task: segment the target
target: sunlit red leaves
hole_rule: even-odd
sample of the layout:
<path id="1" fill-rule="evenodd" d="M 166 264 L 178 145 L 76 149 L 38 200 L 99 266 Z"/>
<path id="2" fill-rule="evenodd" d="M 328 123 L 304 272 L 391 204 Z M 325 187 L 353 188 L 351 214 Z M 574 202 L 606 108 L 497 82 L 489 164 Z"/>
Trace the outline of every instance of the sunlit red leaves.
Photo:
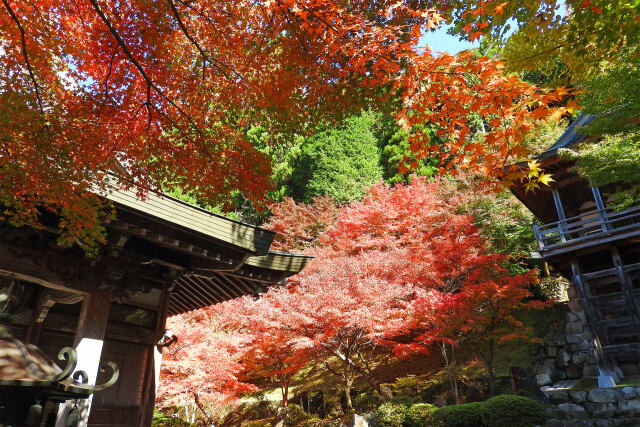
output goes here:
<path id="1" fill-rule="evenodd" d="M 316 258 L 299 274 L 291 278 L 286 287 L 273 287 L 258 299 L 247 297 L 229 301 L 200 312 L 187 313 L 175 326 L 183 342 L 191 343 L 193 350 L 172 348 L 176 362 L 170 365 L 165 376 L 176 381 L 207 381 L 211 390 L 227 390 L 227 397 L 244 387 L 241 380 L 267 378 L 286 391 L 293 377 L 307 364 L 316 364 L 339 354 L 347 348 L 393 352 L 397 357 L 432 351 L 434 343 L 459 343 L 461 338 L 478 345 L 491 339 L 498 341 L 524 337 L 528 333 L 512 314 L 524 308 L 538 308 L 539 303 L 525 300 L 530 296 L 528 287 L 535 279 L 533 272 L 512 277 L 500 265 L 507 257 L 488 253 L 471 216 L 455 212 L 474 195 L 454 190 L 445 184 L 414 177 L 411 184 L 392 187 L 381 184 L 371 187 L 364 200 L 337 209 L 330 199 L 316 199 L 310 207 L 288 200 L 275 207 L 271 226 L 284 233 L 281 246 L 304 248 Z M 207 345 L 217 345 L 223 349 L 205 357 L 196 354 Z M 227 365 L 230 373 L 216 373 L 215 368 Z M 210 362 L 209 357 L 222 357 L 221 362 Z M 227 379 L 233 387 L 223 388 Z M 184 371 L 192 362 L 193 371 Z M 201 363 L 212 363 L 211 370 Z"/>
<path id="2" fill-rule="evenodd" d="M 531 122 L 530 110 L 538 109 L 534 120 L 553 113 L 549 102 L 536 104 L 531 101 L 553 99 L 559 95 L 539 92 L 518 80 L 502 76 L 498 62 L 489 59 L 435 54 L 417 47 L 423 29 L 436 27 L 450 10 L 447 1 L 428 9 L 415 9 L 412 2 L 342 2 L 339 7 L 331 0 L 288 0 L 261 2 L 149 1 L 41 1 L 37 3 L 6 0 L 0 18 L 3 46 L 2 106 L 10 113 L 0 124 L 4 147 L 0 162 L 6 173 L 2 184 L 14 197 L 32 206 L 43 193 L 60 202 L 76 197 L 70 182 L 85 190 L 100 180 L 96 172 L 108 169 L 116 157 L 126 165 L 140 194 L 151 188 L 179 186 L 213 202 L 240 188 L 249 199 L 261 199 L 269 185 L 269 162 L 247 142 L 243 126 L 247 123 L 266 123 L 275 131 L 303 131 L 322 117 L 335 117 L 371 102 L 385 103 L 384 87 L 392 86 L 403 99 L 405 107 L 399 118 L 409 126 L 426 122 L 437 123 L 444 134 L 452 137 L 445 150 L 452 154 L 443 160 L 443 168 L 450 169 L 468 158 L 468 167 L 494 177 L 514 151 L 510 151 Z M 502 125 L 489 127 L 483 146 L 465 149 L 468 130 L 465 120 L 472 111 L 486 119 L 500 117 Z M 481 2 L 471 11 L 473 37 L 486 30 L 487 14 L 500 12 L 505 3 Z M 433 155 L 423 134 L 414 146 L 419 157 Z M 25 47 L 36 79 L 29 78 L 18 22 L 25 32 Z M 42 97 L 43 111 L 38 108 L 35 96 L 36 87 Z"/>
<path id="3" fill-rule="evenodd" d="M 240 360 L 246 348 L 248 337 L 240 333 L 231 335 L 214 329 L 215 325 L 203 309 L 168 318 L 167 327 L 179 338 L 176 343 L 164 349 L 160 384 L 158 389 L 157 402 L 162 407 L 179 407 L 198 399 L 212 403 L 222 404 L 229 403 L 236 399 L 243 393 L 258 390 L 255 385 L 239 380 L 243 367 Z"/>
<path id="4" fill-rule="evenodd" d="M 286 318 L 290 329 L 300 328 L 300 332 L 317 341 L 327 340 L 341 328 L 359 328 L 366 332 L 365 337 L 381 345 L 393 345 L 397 354 L 406 354 L 411 351 L 429 351 L 434 341 L 455 341 L 455 334 L 478 332 L 485 327 L 484 318 L 510 323 L 513 311 L 527 305 L 522 298 L 529 296 L 528 285 L 534 280 L 533 273 L 512 277 L 499 265 L 506 256 L 487 254 L 483 242 L 470 216 L 457 214 L 455 209 L 471 195 L 450 192 L 441 184 L 415 178 L 410 185 L 391 188 L 381 184 L 370 188 L 364 200 L 338 210 L 335 224 L 318 241 L 320 245 L 311 251 L 317 258 L 292 280 L 296 287 L 294 292 L 272 291 L 266 295 L 267 300 L 273 294 L 288 301 L 279 303 L 279 307 L 290 311 Z M 398 335 L 409 335 L 421 331 L 410 345 L 395 343 L 393 338 Z M 289 208 L 277 211 L 276 222 L 288 222 Z M 494 338 L 506 333 L 509 327 L 491 333 Z M 484 307 L 492 308 L 491 314 Z"/>

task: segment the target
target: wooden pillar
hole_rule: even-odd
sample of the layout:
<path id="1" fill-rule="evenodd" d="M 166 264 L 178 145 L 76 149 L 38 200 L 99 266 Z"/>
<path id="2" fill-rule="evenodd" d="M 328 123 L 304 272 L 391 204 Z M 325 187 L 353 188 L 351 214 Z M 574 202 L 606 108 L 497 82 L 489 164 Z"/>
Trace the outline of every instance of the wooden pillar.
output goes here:
<path id="1" fill-rule="evenodd" d="M 606 232 L 609 230 L 609 225 L 606 218 L 606 208 L 600 192 L 598 187 L 597 187 L 592 184 L 591 188 L 594 199 L 598 213 L 599 218 L 602 230 Z"/>
<path id="2" fill-rule="evenodd" d="M 552 190 L 552 194 L 559 220 L 559 224 L 558 228 L 560 236 L 562 242 L 566 242 L 566 218 L 564 210 L 558 189 L 555 186 Z"/>
<path id="3" fill-rule="evenodd" d="M 597 310 L 595 310 L 591 300 L 592 295 L 589 285 L 583 281 L 580 269 L 577 261 L 575 258 L 571 260 L 571 268 L 573 279 L 579 294 L 587 322 L 587 326 L 591 332 L 594 338 L 593 342 L 594 350 L 599 372 L 598 381 L 599 387 L 613 387 L 619 379 L 614 369 L 614 362 L 603 350 L 603 346 L 601 340 L 603 338 L 608 342 L 608 337 L 600 337 L 598 328 L 595 327 L 595 322 L 602 320 Z"/>
<path id="4" fill-rule="evenodd" d="M 544 239 L 539 226 L 534 219 L 533 223 L 533 227 L 534 235 L 536 239 L 538 248 L 538 250 L 543 250 L 544 248 Z"/>
<path id="5" fill-rule="evenodd" d="M 98 372 L 111 302 L 111 293 L 95 290 L 84 297 L 74 340 L 74 345 L 77 352 L 78 360 L 75 371 L 82 370 L 87 374 L 89 384 L 95 384 Z M 80 412 L 78 427 L 87 427 L 93 395 L 88 398 L 78 401 L 77 407 Z M 68 401 L 60 405 L 55 427 L 65 427 L 68 413 L 75 405 L 75 401 Z"/>
<path id="6" fill-rule="evenodd" d="M 152 424 L 156 393 L 157 392 L 159 372 L 162 358 L 161 348 L 154 344 L 149 350 L 145 371 L 145 375 L 140 413 L 138 425 L 145 427 Z M 156 324 L 155 338 L 158 342 L 164 335 L 166 324 L 169 297 L 170 293 L 165 285 L 161 298 Z"/>
<path id="7" fill-rule="evenodd" d="M 621 289 L 625 299 L 636 334 L 636 337 L 640 343 L 640 310 L 634 296 L 634 290 L 632 282 L 628 275 L 624 270 L 624 264 L 617 248 L 612 246 L 611 252 Z"/>

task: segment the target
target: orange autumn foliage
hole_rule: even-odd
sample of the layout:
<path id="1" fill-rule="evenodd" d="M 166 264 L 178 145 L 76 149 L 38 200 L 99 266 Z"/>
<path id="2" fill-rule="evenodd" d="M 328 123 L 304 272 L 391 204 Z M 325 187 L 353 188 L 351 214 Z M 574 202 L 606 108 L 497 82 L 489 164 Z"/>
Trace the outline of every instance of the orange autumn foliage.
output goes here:
<path id="1" fill-rule="evenodd" d="M 97 201 L 86 201 L 86 192 L 110 186 L 134 186 L 141 197 L 148 191 L 177 187 L 210 203 L 224 202 L 232 191 L 240 190 L 250 199 L 260 201 L 269 187 L 269 160 L 247 141 L 245 129 L 257 122 L 276 132 L 304 131 L 323 118 L 336 118 L 368 103 L 383 104 L 392 97 L 403 100 L 398 120 L 406 126 L 427 122 L 435 123 L 448 138 L 439 151 L 443 170 L 462 164 L 493 178 L 502 174 L 504 165 L 525 155 L 517 141 L 534 122 L 557 112 L 552 106 L 561 95 L 541 90 L 512 76 L 503 76 L 501 62 L 464 53 L 454 56 L 417 47 L 424 29 L 436 27 L 457 5 L 443 0 L 426 9 L 416 9 L 415 2 L 304 0 L 235 1 L 231 2 L 168 0 L 164 1 L 62 0 L 2 0 L 0 7 L 0 107 L 0 198 L 2 218 L 37 224 L 39 206 L 71 211 L 66 228 L 70 234 L 85 233 L 99 223 Z M 472 112 L 491 123 L 481 144 L 468 144 L 469 126 L 467 119 Z M 412 148 L 418 158 L 432 155 L 428 136 L 419 132 L 412 136 Z M 114 181 L 104 180 L 116 159 L 124 166 Z"/>

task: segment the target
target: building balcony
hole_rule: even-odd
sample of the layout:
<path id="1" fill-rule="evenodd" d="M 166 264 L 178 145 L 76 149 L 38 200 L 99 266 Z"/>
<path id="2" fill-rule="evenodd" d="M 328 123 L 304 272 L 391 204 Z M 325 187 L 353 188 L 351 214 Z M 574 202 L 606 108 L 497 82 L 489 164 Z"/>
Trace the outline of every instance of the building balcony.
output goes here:
<path id="1" fill-rule="evenodd" d="M 538 245 L 539 252 L 544 256 L 560 253 L 630 237 L 640 235 L 640 206 L 634 206 L 623 211 L 601 210 L 594 210 L 582 213 L 581 215 L 542 225 L 534 224 L 534 232 Z"/>

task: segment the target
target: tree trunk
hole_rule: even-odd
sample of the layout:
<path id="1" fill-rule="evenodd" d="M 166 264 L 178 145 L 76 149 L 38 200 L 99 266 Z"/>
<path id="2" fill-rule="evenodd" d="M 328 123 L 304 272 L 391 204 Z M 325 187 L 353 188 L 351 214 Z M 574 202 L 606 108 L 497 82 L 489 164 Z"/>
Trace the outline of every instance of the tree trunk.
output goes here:
<path id="1" fill-rule="evenodd" d="M 288 382 L 284 382 L 281 387 L 282 393 L 282 406 L 286 408 L 288 405 L 288 390 L 289 386 Z"/>
<path id="2" fill-rule="evenodd" d="M 197 393 L 196 394 L 195 392 L 194 397 L 195 404 L 197 407 L 203 414 L 208 423 L 211 423 L 211 420 L 209 416 L 204 409 L 200 401 L 199 397 Z M 194 409 L 194 421 L 195 419 L 195 407 Z"/>
<path id="3" fill-rule="evenodd" d="M 487 357 L 483 359 L 485 363 L 487 369 L 489 382 L 489 387 L 490 393 L 493 397 L 496 394 L 495 375 L 493 363 L 494 355 L 494 341 L 492 338 L 489 342 L 489 351 Z"/>
<path id="4" fill-rule="evenodd" d="M 351 397 L 350 393 L 353 384 L 354 378 L 352 375 L 348 375 L 346 376 L 345 377 L 345 385 L 344 392 L 345 394 L 347 411 L 352 411 L 353 409 Z"/>
<path id="5" fill-rule="evenodd" d="M 459 404 L 459 397 L 457 385 L 457 374 L 455 366 L 454 349 L 453 344 L 451 345 L 452 351 L 452 359 L 450 362 L 449 357 L 447 352 L 446 343 L 442 342 L 441 345 L 441 350 L 444 362 L 445 362 L 445 369 L 447 373 L 447 382 L 448 382 L 451 394 L 453 396 L 455 404 Z"/>
<path id="6" fill-rule="evenodd" d="M 393 396 L 391 390 L 381 385 L 380 382 L 373 378 L 367 371 L 347 357 L 341 352 L 332 348 L 325 346 L 329 351 L 339 359 L 365 378 L 376 392 L 378 392 L 384 402 L 390 400 Z"/>

